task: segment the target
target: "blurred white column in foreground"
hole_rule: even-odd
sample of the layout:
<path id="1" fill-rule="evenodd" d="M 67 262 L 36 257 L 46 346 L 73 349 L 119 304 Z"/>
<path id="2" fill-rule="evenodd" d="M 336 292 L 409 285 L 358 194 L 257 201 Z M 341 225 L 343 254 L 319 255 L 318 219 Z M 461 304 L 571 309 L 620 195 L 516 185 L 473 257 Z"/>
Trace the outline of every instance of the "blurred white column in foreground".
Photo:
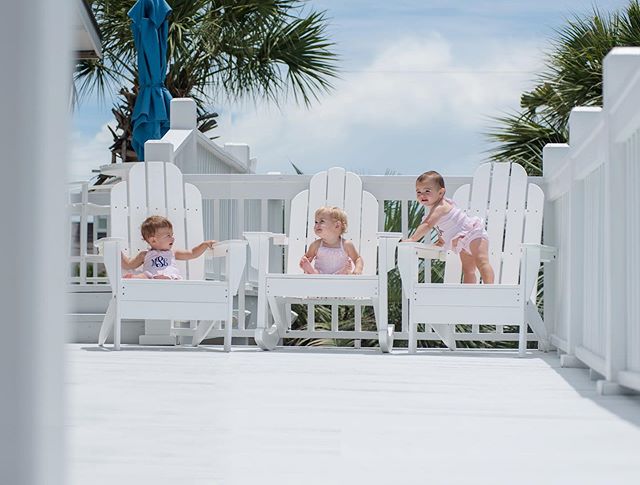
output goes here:
<path id="1" fill-rule="evenodd" d="M 64 184 L 67 161 L 69 84 L 72 77 L 70 35 L 71 2 L 55 0 L 22 0 L 2 3 L 0 18 L 0 220 L 2 227 L 0 241 L 0 263 L 2 283 L 0 294 L 0 482 L 9 485 L 41 484 L 60 485 L 64 483 L 63 386 L 63 340 L 65 289 L 66 231 Z"/>

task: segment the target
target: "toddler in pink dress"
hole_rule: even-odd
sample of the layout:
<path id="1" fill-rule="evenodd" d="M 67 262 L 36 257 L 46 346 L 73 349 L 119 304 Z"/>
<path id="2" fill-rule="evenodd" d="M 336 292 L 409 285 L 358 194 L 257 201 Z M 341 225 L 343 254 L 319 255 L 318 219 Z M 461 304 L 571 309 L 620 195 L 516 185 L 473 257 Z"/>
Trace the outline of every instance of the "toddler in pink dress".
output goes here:
<path id="1" fill-rule="evenodd" d="M 416 195 L 418 202 L 427 207 L 429 211 L 408 241 L 419 241 L 434 228 L 439 232 L 439 245 L 443 245 L 446 250 L 450 249 L 460 256 L 464 283 L 476 283 L 476 268 L 480 273 L 483 283 L 490 284 L 494 282 L 494 273 L 488 259 L 488 236 L 484 228 L 484 221 L 477 217 L 470 217 L 464 211 L 457 207 L 451 199 L 445 198 L 445 186 L 443 177 L 437 172 L 429 171 L 420 175 L 416 181 Z"/>
<path id="2" fill-rule="evenodd" d="M 352 242 L 342 237 L 347 228 L 347 215 L 341 208 L 324 206 L 315 211 L 315 217 L 314 232 L 319 238 L 309 246 L 307 251 L 300 261 L 300 266 L 306 274 L 362 274 L 363 262 Z"/>

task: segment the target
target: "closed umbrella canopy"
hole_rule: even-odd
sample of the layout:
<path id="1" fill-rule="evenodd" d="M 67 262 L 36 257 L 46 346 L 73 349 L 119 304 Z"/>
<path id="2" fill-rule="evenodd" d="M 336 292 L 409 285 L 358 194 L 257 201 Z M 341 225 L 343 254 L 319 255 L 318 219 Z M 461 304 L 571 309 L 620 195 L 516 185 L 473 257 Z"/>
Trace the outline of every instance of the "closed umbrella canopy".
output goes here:
<path id="1" fill-rule="evenodd" d="M 169 130 L 169 113 L 171 96 L 164 84 L 166 75 L 167 59 L 168 16 L 172 8 L 163 0 L 138 0 L 127 14 L 132 20 L 132 30 L 137 51 L 139 89 L 132 118 L 133 126 L 132 145 L 139 159 L 144 161 L 144 143 L 150 139 L 159 139 Z"/>

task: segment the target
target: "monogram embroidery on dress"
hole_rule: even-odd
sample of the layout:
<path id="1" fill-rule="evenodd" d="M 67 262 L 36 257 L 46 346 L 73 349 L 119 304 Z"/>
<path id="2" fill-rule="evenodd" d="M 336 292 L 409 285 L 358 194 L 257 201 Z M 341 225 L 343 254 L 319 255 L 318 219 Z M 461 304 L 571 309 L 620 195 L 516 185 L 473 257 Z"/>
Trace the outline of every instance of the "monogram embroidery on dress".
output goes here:
<path id="1" fill-rule="evenodd" d="M 152 265 L 157 268 L 161 268 L 169 266 L 169 263 L 167 259 L 162 256 L 157 256 L 156 258 L 152 258 L 151 261 Z"/>

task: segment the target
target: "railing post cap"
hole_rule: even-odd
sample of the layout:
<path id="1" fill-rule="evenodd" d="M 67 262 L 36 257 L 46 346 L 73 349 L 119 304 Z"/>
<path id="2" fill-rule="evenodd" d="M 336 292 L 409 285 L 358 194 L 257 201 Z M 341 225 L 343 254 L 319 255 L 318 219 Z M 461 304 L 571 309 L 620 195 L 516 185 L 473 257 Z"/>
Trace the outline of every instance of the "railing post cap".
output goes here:
<path id="1" fill-rule="evenodd" d="M 184 130 L 193 130 L 197 128 L 197 111 L 195 101 L 190 98 L 175 98 L 171 100 L 170 119 L 170 125 L 171 129 Z"/>
<path id="2" fill-rule="evenodd" d="M 553 177 L 557 173 L 558 169 L 564 165 L 570 153 L 570 146 L 565 143 L 549 143 L 543 147 L 543 178 Z"/>
<path id="3" fill-rule="evenodd" d="M 162 162 L 173 163 L 174 155 L 174 148 L 172 143 L 159 140 L 150 140 L 145 143 L 145 161 L 158 161 Z"/>
<path id="4" fill-rule="evenodd" d="M 614 106 L 617 99 L 625 94 L 626 88 L 632 79 L 640 69 L 640 47 L 615 47 L 606 55 L 603 61 L 603 105 L 608 108 Z"/>

